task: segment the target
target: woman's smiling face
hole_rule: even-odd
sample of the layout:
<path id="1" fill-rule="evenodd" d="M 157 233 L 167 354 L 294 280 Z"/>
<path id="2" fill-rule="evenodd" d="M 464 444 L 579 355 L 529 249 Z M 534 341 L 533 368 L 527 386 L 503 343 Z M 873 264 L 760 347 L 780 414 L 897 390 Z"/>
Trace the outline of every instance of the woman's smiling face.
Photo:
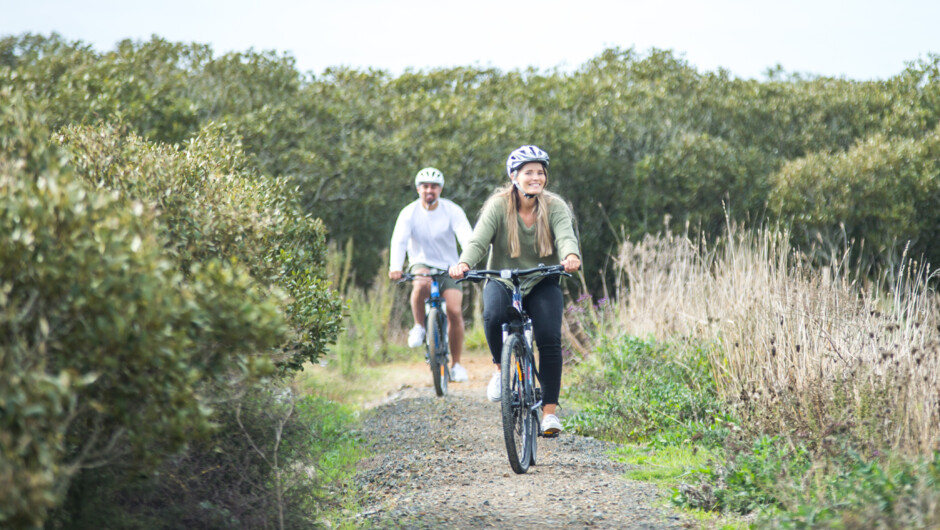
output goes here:
<path id="1" fill-rule="evenodd" d="M 547 173 L 542 163 L 536 162 L 530 162 L 519 168 L 516 175 L 516 180 L 523 193 L 531 195 L 536 195 L 542 192 L 547 180 Z"/>

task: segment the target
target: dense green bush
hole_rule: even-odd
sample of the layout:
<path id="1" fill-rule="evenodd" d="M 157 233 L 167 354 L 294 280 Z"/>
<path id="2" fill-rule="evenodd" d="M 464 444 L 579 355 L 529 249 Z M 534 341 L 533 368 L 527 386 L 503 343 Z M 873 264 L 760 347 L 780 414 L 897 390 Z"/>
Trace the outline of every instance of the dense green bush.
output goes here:
<path id="1" fill-rule="evenodd" d="M 358 442 L 348 429 L 354 417 L 350 411 L 321 398 L 294 396 L 289 387 L 265 385 L 248 387 L 242 395 L 222 408 L 213 418 L 220 425 L 210 437 L 192 440 L 186 451 L 166 458 L 151 474 L 133 473 L 133 469 L 117 466 L 89 470 L 77 478 L 72 495 L 63 509 L 55 513 L 55 524 L 81 528 L 163 529 L 192 528 L 216 529 L 245 528 L 303 528 L 319 527 L 326 515 L 342 501 L 341 494 L 359 456 Z"/>
<path id="2" fill-rule="evenodd" d="M 229 138 L 224 127 L 210 124 L 180 149 L 148 142 L 119 128 L 108 126 L 64 128 L 58 139 L 71 154 L 78 173 L 90 184 L 102 189 L 115 190 L 129 204 L 137 200 L 156 211 L 165 246 L 185 275 L 194 263 L 217 260 L 238 264 L 262 285 L 281 287 L 291 298 L 286 311 L 295 333 L 284 345 L 284 355 L 276 359 L 282 366 L 297 370 L 304 362 L 317 360 L 339 328 L 340 301 L 329 288 L 324 273 L 326 246 L 322 222 L 302 213 L 286 180 L 259 176 L 249 165 L 239 143 Z"/>
<path id="3" fill-rule="evenodd" d="M 789 482 L 787 491 L 795 493 L 788 501 L 787 512 L 773 518 L 773 525 L 782 528 L 830 527 L 841 528 L 932 528 L 940 524 L 940 513 L 936 502 L 940 480 L 940 451 L 926 458 L 905 458 L 882 454 L 863 454 L 852 448 L 836 444 L 837 451 L 832 451 L 823 465 L 817 461 L 814 470 L 801 480 Z"/>
<path id="4" fill-rule="evenodd" d="M 918 139 L 892 139 L 879 135 L 866 139 L 844 153 L 817 153 L 786 164 L 773 178 L 773 190 L 770 197 L 770 208 L 778 217 L 792 222 L 794 232 L 801 235 L 804 248 L 818 237 L 826 241 L 840 241 L 843 237 L 858 243 L 864 241 L 866 257 L 882 264 L 898 255 L 910 243 L 912 257 L 924 256 L 933 264 L 940 263 L 940 252 L 935 245 L 940 233 L 940 130 L 936 130 Z"/>
<path id="5" fill-rule="evenodd" d="M 746 444 L 726 448 L 726 462 L 715 462 L 687 474 L 683 484 L 674 491 L 673 502 L 681 506 L 741 514 L 758 513 L 762 527 L 785 528 L 932 528 L 940 519 L 936 503 L 940 474 L 940 453 L 935 452 L 927 457 L 903 457 L 869 450 L 862 452 L 855 443 L 836 432 L 821 445 L 807 446 L 787 436 L 762 436 Z"/>
<path id="6" fill-rule="evenodd" d="M 764 177 L 770 173 L 767 159 L 754 149 L 736 147 L 724 140 L 706 135 L 679 134 L 658 154 L 645 156 L 636 166 L 636 187 L 632 198 L 635 211 L 643 211 L 647 217 L 636 228 L 635 235 L 641 237 L 644 233 L 660 231 L 664 219 L 669 218 L 674 225 L 682 226 L 688 223 L 693 232 L 701 232 L 713 236 L 721 233 L 728 217 L 741 219 L 752 213 L 756 218 L 762 214 L 768 186 Z"/>
<path id="7" fill-rule="evenodd" d="M 447 175 L 446 196 L 459 202 L 473 219 L 489 192 L 506 179 L 502 166 L 508 151 L 525 142 L 545 147 L 553 156 L 549 186 L 570 200 L 579 219 L 586 271 L 598 271 L 623 232 L 632 236 L 660 228 L 666 213 L 676 222 L 687 220 L 710 231 L 724 220 L 721 201 L 728 196 L 732 221 L 763 220 L 769 198 L 790 193 L 773 187 L 790 179 L 792 167 L 773 179 L 770 175 L 786 163 L 798 166 L 852 150 L 856 160 L 876 142 L 918 141 L 931 134 L 940 116 L 939 57 L 931 55 L 882 83 L 770 73 L 765 81 L 732 79 L 726 71 L 700 72 L 669 51 L 606 50 L 574 71 L 512 71 L 467 67 L 406 72 L 398 76 L 375 70 L 328 69 L 317 76 L 297 71 L 291 56 L 248 51 L 215 57 L 207 45 L 171 43 L 156 37 L 146 42 L 123 41 L 112 51 L 101 53 L 58 36 L 27 35 L 0 39 L 0 86 L 13 87 L 43 106 L 53 127 L 121 123 L 143 139 L 182 145 L 213 122 L 227 124 L 227 136 L 241 139 L 250 168 L 256 173 L 291 179 L 304 212 L 322 220 L 336 241 L 356 240 L 356 279 L 364 285 L 382 265 L 380 257 L 399 209 L 414 196 L 412 177 L 418 168 L 433 164 Z M 894 225 L 873 223 L 847 215 L 833 219 L 870 240 L 928 240 L 934 235 L 915 232 L 893 233 Z M 794 234 L 805 234 L 820 227 L 799 225 L 800 203 L 770 210 L 795 221 Z M 883 178 L 861 166 L 860 178 Z M 864 251 L 875 257 L 883 250 L 869 245 Z"/>
<path id="8" fill-rule="evenodd" d="M 14 475 L 34 472 L 40 480 L 17 480 L 0 513 L 5 520 L 38 519 L 62 494 L 70 476 L 79 469 L 129 457 L 143 464 L 181 446 L 196 433 L 209 431 L 211 410 L 197 390 L 200 380 L 222 380 L 262 373 L 270 363 L 254 354 L 282 343 L 286 333 L 279 295 L 262 288 L 240 269 L 214 260 L 193 266 L 188 278 L 181 277 L 174 262 L 166 258 L 153 212 L 141 204 L 122 201 L 113 192 L 91 190 L 67 167 L 59 165 L 67 154 L 42 141 L 43 126 L 29 119 L 29 104 L 15 96 L 0 109 L 0 135 L 6 148 L 0 156 L 0 278 L 2 282 L 2 374 L 18 384 L 3 385 L 0 401 L 6 433 L 16 438 L 3 441 L 2 449 Z M 42 492 L 29 492 L 34 484 L 44 484 Z M 24 503 L 23 499 L 43 499 L 36 504 Z"/>
<path id="9" fill-rule="evenodd" d="M 321 354 L 338 329 L 341 304 L 324 279 L 325 239 L 321 223 L 300 213 L 285 181 L 261 177 L 244 168 L 240 148 L 211 127 L 178 150 L 146 141 L 108 125 L 65 128 L 55 143 L 38 107 L 17 93 L 5 92 L 0 125 L 0 332 L 6 337 L 0 350 L 0 407 L 3 492 L 0 520 L 17 527 L 37 525 L 66 498 L 69 502 L 55 513 L 59 521 L 76 517 L 89 499 L 88 481 L 106 475 L 114 488 L 136 474 L 158 467 L 167 456 L 220 428 L 228 429 L 227 436 L 244 436 L 220 419 L 230 410 L 211 405 L 273 368 L 272 360 L 292 370 Z"/>
<path id="10" fill-rule="evenodd" d="M 578 365 L 572 375 L 573 381 L 568 387 L 568 397 L 581 404 L 579 413 L 566 422 L 578 432 L 615 440 L 646 443 L 656 446 L 682 445 L 696 439 L 713 446 L 720 446 L 728 432 L 729 423 L 732 419 L 727 407 L 719 397 L 708 359 L 708 346 L 692 344 L 671 345 L 625 336 L 605 341 L 587 361 Z"/>

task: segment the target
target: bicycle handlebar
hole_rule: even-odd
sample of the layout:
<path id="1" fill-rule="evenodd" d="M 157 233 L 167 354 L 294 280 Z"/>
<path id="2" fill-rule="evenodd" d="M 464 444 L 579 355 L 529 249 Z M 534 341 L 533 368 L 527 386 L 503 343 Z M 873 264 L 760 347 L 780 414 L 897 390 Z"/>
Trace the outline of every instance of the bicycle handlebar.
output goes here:
<path id="1" fill-rule="evenodd" d="M 510 280 L 514 283 L 518 282 L 521 278 L 537 274 L 541 276 L 551 276 L 556 275 L 570 277 L 573 275 L 565 271 L 564 265 L 559 264 L 550 266 L 540 265 L 536 267 L 527 269 L 478 270 L 469 270 L 464 272 L 464 278 L 456 280 L 458 283 L 467 280 L 477 283 L 492 277 L 498 277 L 504 279 Z"/>
<path id="2" fill-rule="evenodd" d="M 416 273 L 402 272 L 402 277 L 396 283 L 402 283 L 406 281 L 412 281 L 419 277 L 431 277 L 436 276 L 447 273 L 447 270 L 444 270 L 435 268 L 431 268 L 428 273 Z"/>

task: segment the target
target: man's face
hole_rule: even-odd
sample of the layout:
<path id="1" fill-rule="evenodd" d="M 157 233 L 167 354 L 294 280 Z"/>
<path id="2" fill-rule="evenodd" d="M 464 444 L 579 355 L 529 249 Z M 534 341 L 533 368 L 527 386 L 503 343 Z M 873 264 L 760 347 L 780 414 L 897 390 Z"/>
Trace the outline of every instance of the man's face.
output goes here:
<path id="1" fill-rule="evenodd" d="M 417 186 L 418 194 L 425 206 L 432 206 L 438 199 L 442 189 L 439 184 L 429 183 L 422 183 Z"/>

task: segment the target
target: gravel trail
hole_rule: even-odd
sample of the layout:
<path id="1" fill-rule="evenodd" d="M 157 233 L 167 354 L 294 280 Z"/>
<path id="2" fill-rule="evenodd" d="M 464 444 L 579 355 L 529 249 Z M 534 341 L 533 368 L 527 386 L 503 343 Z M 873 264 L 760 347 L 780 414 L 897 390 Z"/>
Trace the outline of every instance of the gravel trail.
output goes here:
<path id="1" fill-rule="evenodd" d="M 525 475 L 515 475 L 509 466 L 502 436 L 499 404 L 486 401 L 484 388 L 493 369 L 487 360 L 468 358 L 464 364 L 472 374 L 469 383 L 451 384 L 448 397 L 437 398 L 429 384 L 402 388 L 365 412 L 360 431 L 372 456 L 361 462 L 355 479 L 366 495 L 362 512 L 356 516 L 358 526 L 382 528 L 529 528 L 540 527 L 577 528 L 687 528 L 693 525 L 665 507 L 655 485 L 623 479 L 626 465 L 612 461 L 609 454 L 613 444 L 565 433 L 554 439 L 539 438 L 537 462 Z"/>

